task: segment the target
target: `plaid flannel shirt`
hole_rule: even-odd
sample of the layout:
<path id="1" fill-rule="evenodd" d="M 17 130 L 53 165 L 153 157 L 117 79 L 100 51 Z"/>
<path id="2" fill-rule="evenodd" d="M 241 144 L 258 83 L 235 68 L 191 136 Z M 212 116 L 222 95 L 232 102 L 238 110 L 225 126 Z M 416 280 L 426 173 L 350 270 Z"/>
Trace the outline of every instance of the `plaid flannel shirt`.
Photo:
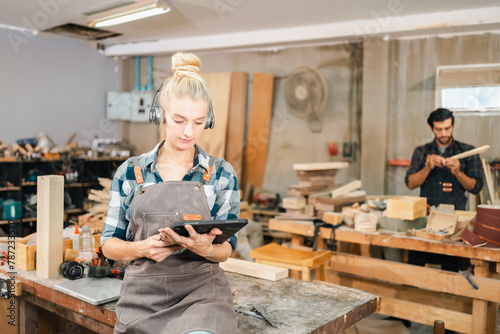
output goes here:
<path id="1" fill-rule="evenodd" d="M 421 170 L 425 166 L 427 155 L 433 154 L 442 156 L 445 158 L 473 149 L 475 147 L 458 141 L 453 139 L 451 144 L 448 146 L 443 154 L 439 150 L 435 141 L 419 146 L 415 149 L 412 156 L 410 168 L 408 170 L 405 177 L 405 183 L 408 185 L 409 176 Z M 470 192 L 476 195 L 482 189 L 483 185 L 482 165 L 480 160 L 479 155 L 474 155 L 460 160 L 460 170 L 470 177 L 474 178 L 476 181 L 476 185 Z"/>
<path id="2" fill-rule="evenodd" d="M 101 246 L 110 238 L 118 238 L 122 240 L 131 241 L 132 237 L 129 227 L 130 217 L 130 209 L 132 201 L 136 192 L 137 186 L 133 169 L 133 163 L 131 157 L 117 169 L 111 185 L 110 198 L 107 215 L 101 237 Z M 232 166 L 222 158 L 215 158 L 212 175 L 210 182 L 205 185 L 208 204 L 213 219 L 238 219 L 240 210 L 240 198 L 239 187 L 236 174 Z M 157 167 L 158 150 L 164 142 L 162 141 L 151 151 L 138 156 L 139 164 L 141 168 L 144 181 L 144 187 L 163 182 Z M 201 182 L 205 172 L 208 168 L 210 156 L 196 144 L 196 153 L 193 166 L 183 178 L 183 181 L 192 181 Z M 228 240 L 234 252 L 237 242 L 237 235 L 235 234 Z"/>

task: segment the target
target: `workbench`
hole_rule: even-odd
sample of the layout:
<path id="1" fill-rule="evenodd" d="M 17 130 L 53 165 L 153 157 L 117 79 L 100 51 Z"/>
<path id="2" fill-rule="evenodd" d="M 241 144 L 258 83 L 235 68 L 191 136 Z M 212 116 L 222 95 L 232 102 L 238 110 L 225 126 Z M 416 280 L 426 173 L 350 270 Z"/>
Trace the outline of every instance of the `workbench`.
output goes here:
<path id="1" fill-rule="evenodd" d="M 272 327 L 263 319 L 237 312 L 239 333 L 305 333 L 337 333 L 378 310 L 380 299 L 375 295 L 325 282 L 309 282 L 288 278 L 272 281 L 225 272 L 234 295 L 235 308 L 250 311 L 250 304 L 258 304 L 263 308 L 267 315 L 279 324 L 277 329 Z M 21 282 L 23 293 L 18 299 L 19 303 L 17 311 L 19 322 L 19 333 L 37 333 L 38 320 L 37 309 L 42 308 L 98 333 L 112 333 L 116 318 L 114 307 L 116 302 L 95 306 L 54 289 L 54 285 L 67 279 L 62 277 L 48 279 L 37 277 L 35 271 L 25 271 L 16 269 L 14 276 Z M 8 267 L 5 265 L 0 267 L 0 273 L 12 275 Z"/>
<path id="2" fill-rule="evenodd" d="M 368 246 L 379 246 L 441 254 L 469 258 L 474 266 L 475 275 L 470 277 L 479 286 L 477 290 L 471 285 L 463 274 L 432 268 L 385 260 L 355 254 L 333 252 L 329 265 L 328 281 L 337 284 L 373 293 L 381 297 L 381 306 L 380 313 L 430 325 L 436 320 L 444 321 L 446 328 L 465 333 L 497 333 L 498 307 L 500 300 L 500 249 L 478 247 L 474 248 L 461 242 L 437 241 L 398 234 L 389 235 L 378 232 L 362 233 L 346 226 L 335 228 L 335 240 Z M 304 237 L 314 237 L 314 227 L 312 222 L 270 219 L 269 229 L 286 233 L 293 245 L 302 245 Z M 320 228 L 318 248 L 324 246 L 324 240 L 330 238 L 332 229 Z"/>

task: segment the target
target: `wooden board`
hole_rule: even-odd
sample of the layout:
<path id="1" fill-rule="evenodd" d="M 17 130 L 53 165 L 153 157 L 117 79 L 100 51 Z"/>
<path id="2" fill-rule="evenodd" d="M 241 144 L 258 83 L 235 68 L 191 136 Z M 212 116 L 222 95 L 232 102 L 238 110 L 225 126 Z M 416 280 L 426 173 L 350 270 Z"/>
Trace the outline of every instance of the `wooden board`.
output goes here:
<path id="1" fill-rule="evenodd" d="M 206 81 L 212 102 L 215 118 L 215 124 L 214 128 L 203 131 L 197 142 L 202 149 L 211 155 L 224 158 L 225 154 L 229 112 L 231 84 L 231 72 L 223 72 L 221 73 L 202 73 L 202 76 Z"/>
<path id="2" fill-rule="evenodd" d="M 360 180 L 355 180 L 351 182 L 342 186 L 331 191 L 331 197 L 333 198 L 340 197 L 347 194 L 348 193 L 361 188 L 362 186 L 362 181 Z"/>
<path id="3" fill-rule="evenodd" d="M 62 262 L 63 256 L 63 228 L 64 206 L 64 177 L 59 175 L 46 175 L 37 177 L 37 235 L 36 272 L 38 276 L 47 278 L 54 277 L 59 275 L 59 267 Z"/>
<path id="4" fill-rule="evenodd" d="M 339 169 L 346 168 L 350 165 L 349 164 L 348 162 L 319 162 L 315 163 L 297 163 L 293 165 L 293 169 L 295 170 L 306 171 L 313 171 L 324 170 Z"/>
<path id="5" fill-rule="evenodd" d="M 331 258 L 331 265 L 334 270 L 348 274 L 360 276 L 365 278 L 378 280 L 446 293 L 472 298 L 495 302 L 500 302 L 500 281 L 493 279 L 475 276 L 472 278 L 479 287 L 476 291 L 467 281 L 463 275 L 457 273 L 412 265 L 390 261 L 361 257 L 347 254 L 335 253 Z M 447 285 L 442 283 L 447 281 Z"/>
<path id="6" fill-rule="evenodd" d="M 266 165 L 273 101 L 274 79 L 274 75 L 266 73 L 253 73 L 253 79 L 252 96 L 247 138 L 247 146 L 245 151 L 245 155 L 243 172 L 244 178 L 243 177 L 244 184 L 250 184 L 255 187 L 259 187 L 263 185 Z"/>
<path id="7" fill-rule="evenodd" d="M 401 196 L 387 199 L 387 211 L 386 215 L 390 218 L 398 218 L 402 219 L 413 220 L 426 215 L 427 207 L 427 199 L 423 197 L 407 196 Z"/>
<path id="8" fill-rule="evenodd" d="M 230 97 L 226 145 L 225 158 L 234 168 L 241 187 L 244 150 L 244 139 L 246 119 L 247 90 L 248 76 L 246 72 L 232 72 L 231 77 Z"/>
<path id="9" fill-rule="evenodd" d="M 233 258 L 229 258 L 226 262 L 220 262 L 219 266 L 225 271 L 249 276 L 274 281 L 276 281 L 289 276 L 288 269 L 247 261 Z"/>
<path id="10" fill-rule="evenodd" d="M 282 201 L 282 207 L 286 209 L 303 209 L 306 205 L 306 198 L 304 197 L 284 197 Z"/>

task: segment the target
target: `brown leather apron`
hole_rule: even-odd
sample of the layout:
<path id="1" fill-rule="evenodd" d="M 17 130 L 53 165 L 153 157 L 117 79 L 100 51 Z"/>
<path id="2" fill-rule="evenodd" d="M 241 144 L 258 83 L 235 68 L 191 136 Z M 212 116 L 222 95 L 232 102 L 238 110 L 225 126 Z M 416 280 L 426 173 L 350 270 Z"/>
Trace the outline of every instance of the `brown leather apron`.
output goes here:
<path id="1" fill-rule="evenodd" d="M 213 263 L 185 248 L 174 253 L 159 263 L 144 257 L 133 261 L 127 267 L 121 289 L 120 298 L 116 305 L 117 320 L 114 333 L 164 333 L 181 334 L 196 330 L 202 330 L 221 334 L 226 333 L 231 334 L 237 332 L 237 321 L 233 307 L 233 298 L 226 278 L 218 263 Z M 191 181 L 169 181 L 145 187 L 139 186 L 131 205 L 131 227 L 134 240 L 142 240 L 158 233 L 159 228 L 169 226 L 175 221 L 181 220 L 183 215 L 200 214 L 203 220 L 209 220 L 211 217 L 202 183 Z M 133 164 L 138 166 L 137 161 Z"/>

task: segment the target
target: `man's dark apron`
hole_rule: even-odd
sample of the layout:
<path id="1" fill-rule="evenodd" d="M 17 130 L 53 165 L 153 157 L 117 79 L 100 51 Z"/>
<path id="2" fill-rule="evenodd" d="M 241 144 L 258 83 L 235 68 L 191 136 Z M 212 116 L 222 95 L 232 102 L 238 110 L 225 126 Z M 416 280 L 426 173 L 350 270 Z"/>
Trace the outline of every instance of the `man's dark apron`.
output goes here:
<path id="1" fill-rule="evenodd" d="M 237 321 L 233 307 L 232 295 L 226 278 L 218 263 L 213 263 L 185 248 L 169 256 L 163 261 L 158 263 L 145 257 L 132 261 L 126 269 L 119 300 L 116 305 L 117 322 L 115 328 L 115 333 L 166 333 L 179 334 L 197 330 L 202 330 L 214 333 L 236 333 Z M 158 233 L 158 229 L 169 226 L 174 222 L 198 215 L 197 219 L 210 220 L 211 217 L 202 183 L 191 181 L 169 181 L 145 187 L 139 186 L 131 205 L 131 227 L 134 240 L 143 240 Z M 134 160 L 135 170 L 140 169 L 136 160 Z"/>
<path id="2" fill-rule="evenodd" d="M 420 196 L 427 198 L 427 203 L 432 206 L 437 206 L 440 204 L 452 204 L 455 206 L 455 210 L 465 210 L 467 199 L 464 193 L 465 191 L 457 179 L 447 167 L 435 167 L 429 174 L 425 182 L 421 187 Z M 461 165 L 461 171 L 462 169 L 462 163 Z"/>

